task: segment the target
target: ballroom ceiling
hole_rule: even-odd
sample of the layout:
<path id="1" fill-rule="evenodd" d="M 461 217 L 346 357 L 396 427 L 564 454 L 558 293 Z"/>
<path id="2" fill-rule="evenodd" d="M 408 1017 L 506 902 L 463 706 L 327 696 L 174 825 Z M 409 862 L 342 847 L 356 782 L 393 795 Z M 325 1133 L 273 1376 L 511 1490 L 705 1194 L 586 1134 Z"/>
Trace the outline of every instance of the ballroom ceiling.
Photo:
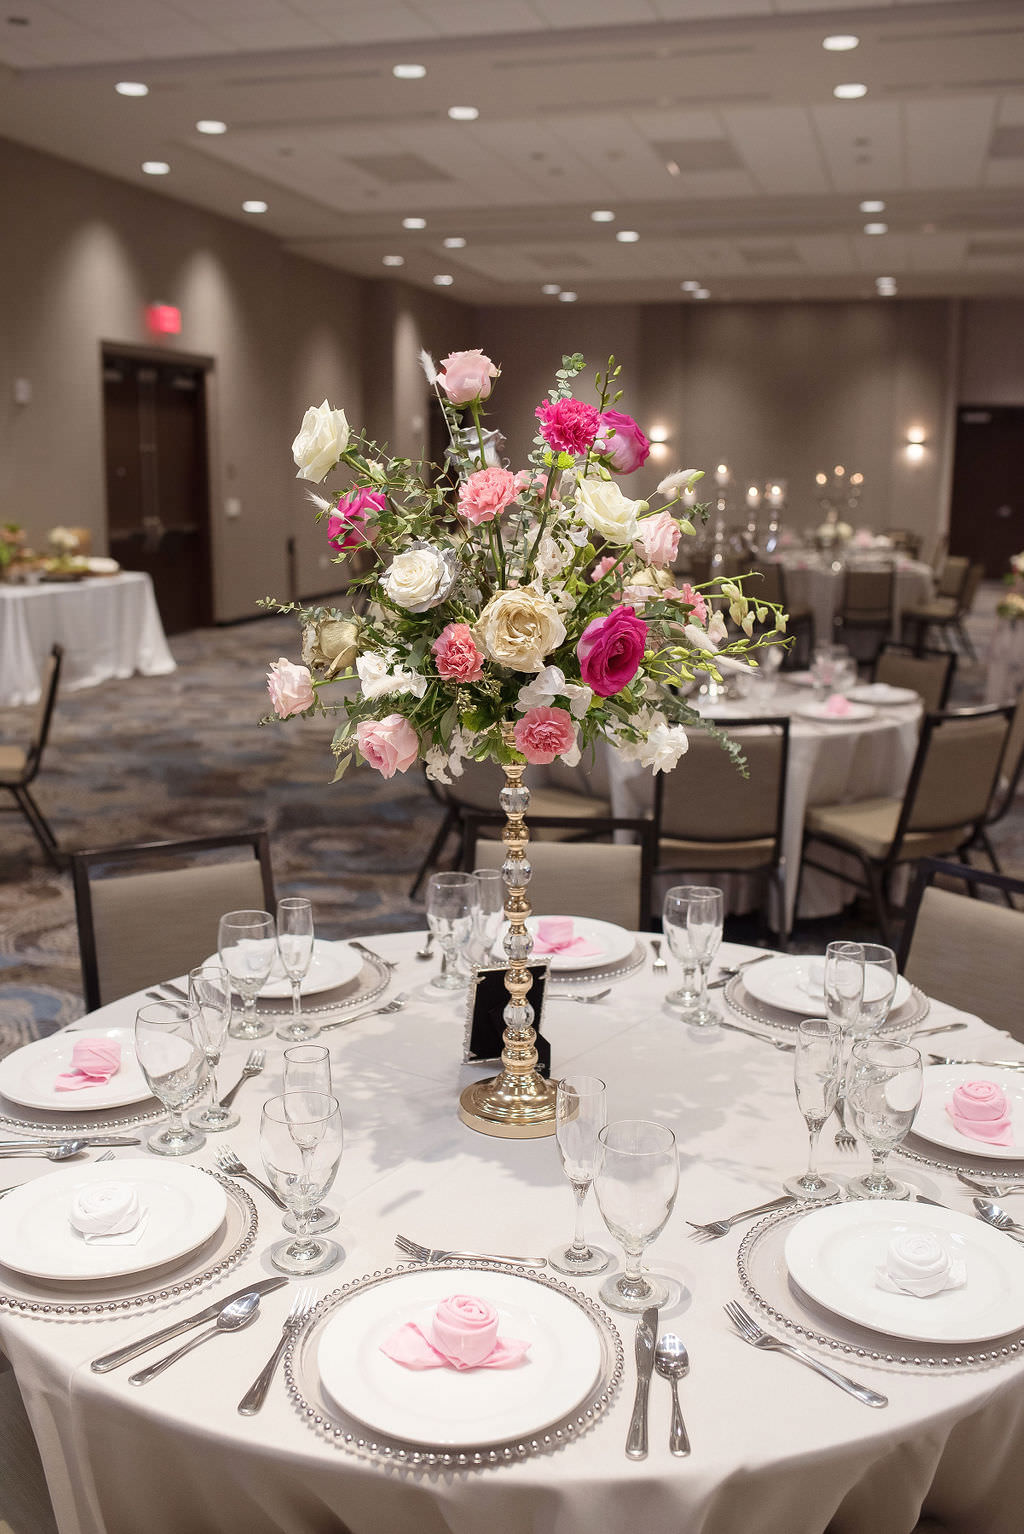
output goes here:
<path id="1" fill-rule="evenodd" d="M 360 275 L 400 277 L 473 303 L 536 303 L 545 285 L 586 302 L 693 300 L 693 284 L 711 300 L 875 298 L 882 277 L 902 296 L 1024 294 L 1024 0 L 887 0 L 852 6 L 825 0 L 152 0 L 5 0 L 0 12 L 0 134 L 177 200 L 257 225 L 293 252 Z M 822 42 L 833 34 L 857 37 L 857 47 L 831 52 Z M 146 96 L 117 94 L 118 81 L 148 86 Z M 859 99 L 836 99 L 842 85 L 866 86 Z M 420 78 L 395 78 L 395 65 L 422 68 Z M 197 121 L 226 124 L 220 133 L 199 132 Z M 450 108 L 476 109 L 476 117 L 452 120 Z M 143 161 L 167 165 L 164 175 L 145 174 Z"/>

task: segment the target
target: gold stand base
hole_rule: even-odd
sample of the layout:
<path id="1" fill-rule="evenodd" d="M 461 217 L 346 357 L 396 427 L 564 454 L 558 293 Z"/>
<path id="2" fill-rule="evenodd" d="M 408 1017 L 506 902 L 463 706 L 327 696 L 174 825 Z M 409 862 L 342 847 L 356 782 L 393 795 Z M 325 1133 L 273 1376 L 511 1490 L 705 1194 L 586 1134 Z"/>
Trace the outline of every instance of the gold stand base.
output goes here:
<path id="1" fill-rule="evenodd" d="M 462 1122 L 475 1131 L 495 1137 L 517 1139 L 545 1138 L 555 1132 L 556 1084 L 536 1075 L 513 1077 L 502 1075 L 477 1082 L 464 1089 L 460 1097 L 459 1116 Z"/>

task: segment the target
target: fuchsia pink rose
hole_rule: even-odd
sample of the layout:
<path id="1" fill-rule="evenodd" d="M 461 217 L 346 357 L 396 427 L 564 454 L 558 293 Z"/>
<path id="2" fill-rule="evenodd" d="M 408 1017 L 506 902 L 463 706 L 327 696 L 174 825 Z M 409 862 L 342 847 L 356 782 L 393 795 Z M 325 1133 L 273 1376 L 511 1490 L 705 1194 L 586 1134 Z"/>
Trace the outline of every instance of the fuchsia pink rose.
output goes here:
<path id="1" fill-rule="evenodd" d="M 622 690 L 636 675 L 644 655 L 648 634 L 648 626 L 629 605 L 621 605 L 606 615 L 592 620 L 583 631 L 577 644 L 577 654 L 580 660 L 581 680 L 599 696 L 611 696 Z"/>
<path id="2" fill-rule="evenodd" d="M 328 541 L 337 551 L 375 541 L 376 529 L 373 525 L 375 517 L 385 510 L 386 503 L 384 494 L 363 487 L 341 497 L 328 516 Z"/>
<path id="3" fill-rule="evenodd" d="M 577 456 L 584 456 L 593 445 L 599 429 L 601 417 L 595 406 L 569 398 L 545 402 L 536 408 L 535 415 L 540 422 L 539 433 L 553 450 Z"/>
<path id="4" fill-rule="evenodd" d="M 477 400 L 484 400 L 491 394 L 492 380 L 498 376 L 499 370 L 493 362 L 478 349 L 454 352 L 443 360 L 437 382 L 453 405 L 462 406 Z"/>
<path id="5" fill-rule="evenodd" d="M 600 431 L 594 447 L 611 467 L 620 473 L 632 473 L 643 465 L 650 453 L 650 442 L 633 418 L 617 410 L 609 409 L 600 414 Z"/>
<path id="6" fill-rule="evenodd" d="M 666 510 L 639 521 L 639 536 L 634 543 L 635 552 L 653 566 L 669 567 L 675 559 L 681 535 L 680 525 Z"/>
<path id="7" fill-rule="evenodd" d="M 517 493 L 516 476 L 506 469 L 499 467 L 487 467 L 472 474 L 460 487 L 458 504 L 459 512 L 475 525 L 495 519 L 515 498 Z"/>
<path id="8" fill-rule="evenodd" d="M 315 702 L 315 696 L 310 671 L 306 666 L 296 665 L 282 656 L 277 662 L 271 664 L 268 674 L 268 690 L 275 713 L 282 719 L 305 711 Z"/>
<path id="9" fill-rule="evenodd" d="M 536 765 L 546 765 L 572 751 L 576 744 L 576 731 L 570 714 L 563 708 L 538 706 L 530 709 L 515 723 L 514 732 L 516 747 L 529 763 Z"/>
<path id="10" fill-rule="evenodd" d="M 482 674 L 484 657 L 474 642 L 471 630 L 467 624 L 453 622 L 446 625 L 431 647 L 435 658 L 438 674 L 442 679 L 469 682 L 477 680 Z"/>
<path id="11" fill-rule="evenodd" d="M 404 773 L 418 759 L 418 736 L 407 719 L 395 712 L 381 720 L 365 720 L 358 723 L 356 732 L 358 747 L 366 762 L 386 779 L 393 777 L 396 771 Z"/>

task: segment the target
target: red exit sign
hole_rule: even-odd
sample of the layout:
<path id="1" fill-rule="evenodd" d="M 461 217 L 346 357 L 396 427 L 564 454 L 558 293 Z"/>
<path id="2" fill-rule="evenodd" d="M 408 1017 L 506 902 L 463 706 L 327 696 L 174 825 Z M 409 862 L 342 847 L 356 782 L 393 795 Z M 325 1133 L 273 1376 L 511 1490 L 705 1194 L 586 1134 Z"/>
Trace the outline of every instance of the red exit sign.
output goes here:
<path id="1" fill-rule="evenodd" d="M 151 333 L 162 335 L 175 335 L 180 334 L 182 329 L 181 312 L 177 307 L 171 305 L 157 303 L 148 305 L 146 311 L 147 325 Z"/>

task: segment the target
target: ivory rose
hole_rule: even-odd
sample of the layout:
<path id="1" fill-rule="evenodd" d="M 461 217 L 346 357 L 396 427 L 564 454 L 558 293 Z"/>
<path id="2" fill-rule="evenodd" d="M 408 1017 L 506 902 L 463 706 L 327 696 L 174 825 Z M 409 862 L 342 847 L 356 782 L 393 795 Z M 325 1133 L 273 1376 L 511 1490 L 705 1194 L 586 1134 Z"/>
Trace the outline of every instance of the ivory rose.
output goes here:
<path id="1" fill-rule="evenodd" d="M 532 708 L 517 721 L 514 727 L 514 736 L 517 749 L 532 765 L 548 765 L 558 757 L 566 758 L 573 766 L 573 754 L 578 759 L 576 748 L 576 732 L 570 714 L 562 708 L 541 706 Z"/>
<path id="2" fill-rule="evenodd" d="M 648 635 L 648 627 L 628 605 L 622 605 L 587 625 L 580 636 L 577 646 L 582 681 L 601 697 L 611 696 L 622 690 L 636 675 L 643 657 Z"/>
<path id="3" fill-rule="evenodd" d="M 321 483 L 340 460 L 349 442 L 350 428 L 343 410 L 333 410 L 325 398 L 320 407 L 309 407 L 305 414 L 298 434 L 292 444 L 293 458 L 299 469 L 296 477 Z"/>
<path id="4" fill-rule="evenodd" d="M 380 584 L 386 596 L 397 605 L 415 613 L 424 612 L 446 600 L 454 584 L 456 572 L 454 551 L 421 542 L 396 555 L 391 565 L 381 578 Z"/>
<path id="5" fill-rule="evenodd" d="M 453 405 L 462 406 L 477 400 L 484 400 L 490 395 L 492 386 L 491 380 L 499 376 L 499 368 L 479 349 L 454 352 L 442 361 L 441 368 L 437 381 Z"/>
<path id="6" fill-rule="evenodd" d="M 407 719 L 395 712 L 381 720 L 363 720 L 357 725 L 356 734 L 359 750 L 368 764 L 388 780 L 397 772 L 405 773 L 416 760 L 418 755 L 418 736 Z"/>
<path id="7" fill-rule="evenodd" d="M 340 498 L 328 516 L 328 541 L 339 552 L 347 548 L 360 546 L 374 541 L 376 529 L 373 525 L 375 518 L 385 510 L 386 502 L 383 493 L 360 488 Z"/>
<path id="8" fill-rule="evenodd" d="M 648 508 L 646 502 L 627 498 L 615 482 L 586 478 L 580 482 L 577 491 L 576 509 L 586 525 L 610 543 L 617 545 L 631 544 L 638 534 L 638 513 Z"/>
<path id="9" fill-rule="evenodd" d="M 620 473 L 632 473 L 643 465 L 650 453 L 650 442 L 633 418 L 615 409 L 608 409 L 600 415 L 600 430 L 594 448 L 606 461 L 609 466 Z"/>
<path id="10" fill-rule="evenodd" d="M 305 711 L 315 702 L 315 696 L 310 672 L 307 666 L 295 664 L 282 656 L 277 662 L 272 663 L 268 672 L 268 690 L 275 713 L 282 719 Z"/>
<path id="11" fill-rule="evenodd" d="M 681 533 L 680 526 L 668 511 L 663 511 L 642 519 L 638 525 L 639 535 L 634 544 L 635 552 L 650 564 L 665 567 L 671 565 L 677 554 Z"/>
<path id="12" fill-rule="evenodd" d="M 482 674 L 484 657 L 474 642 L 472 632 L 467 624 L 453 622 L 446 625 L 431 647 L 439 676 L 446 680 L 469 682 L 477 680 Z"/>
<path id="13" fill-rule="evenodd" d="M 510 471 L 500 467 L 489 467 L 472 474 L 460 487 L 458 505 L 460 514 L 475 525 L 495 519 L 515 498 L 517 493 L 516 478 Z"/>
<path id="14" fill-rule="evenodd" d="M 546 656 L 559 647 L 566 638 L 565 626 L 552 600 L 535 585 L 497 592 L 485 606 L 473 631 L 473 639 L 487 657 L 496 663 L 516 671 L 539 672 L 544 665 Z"/>

